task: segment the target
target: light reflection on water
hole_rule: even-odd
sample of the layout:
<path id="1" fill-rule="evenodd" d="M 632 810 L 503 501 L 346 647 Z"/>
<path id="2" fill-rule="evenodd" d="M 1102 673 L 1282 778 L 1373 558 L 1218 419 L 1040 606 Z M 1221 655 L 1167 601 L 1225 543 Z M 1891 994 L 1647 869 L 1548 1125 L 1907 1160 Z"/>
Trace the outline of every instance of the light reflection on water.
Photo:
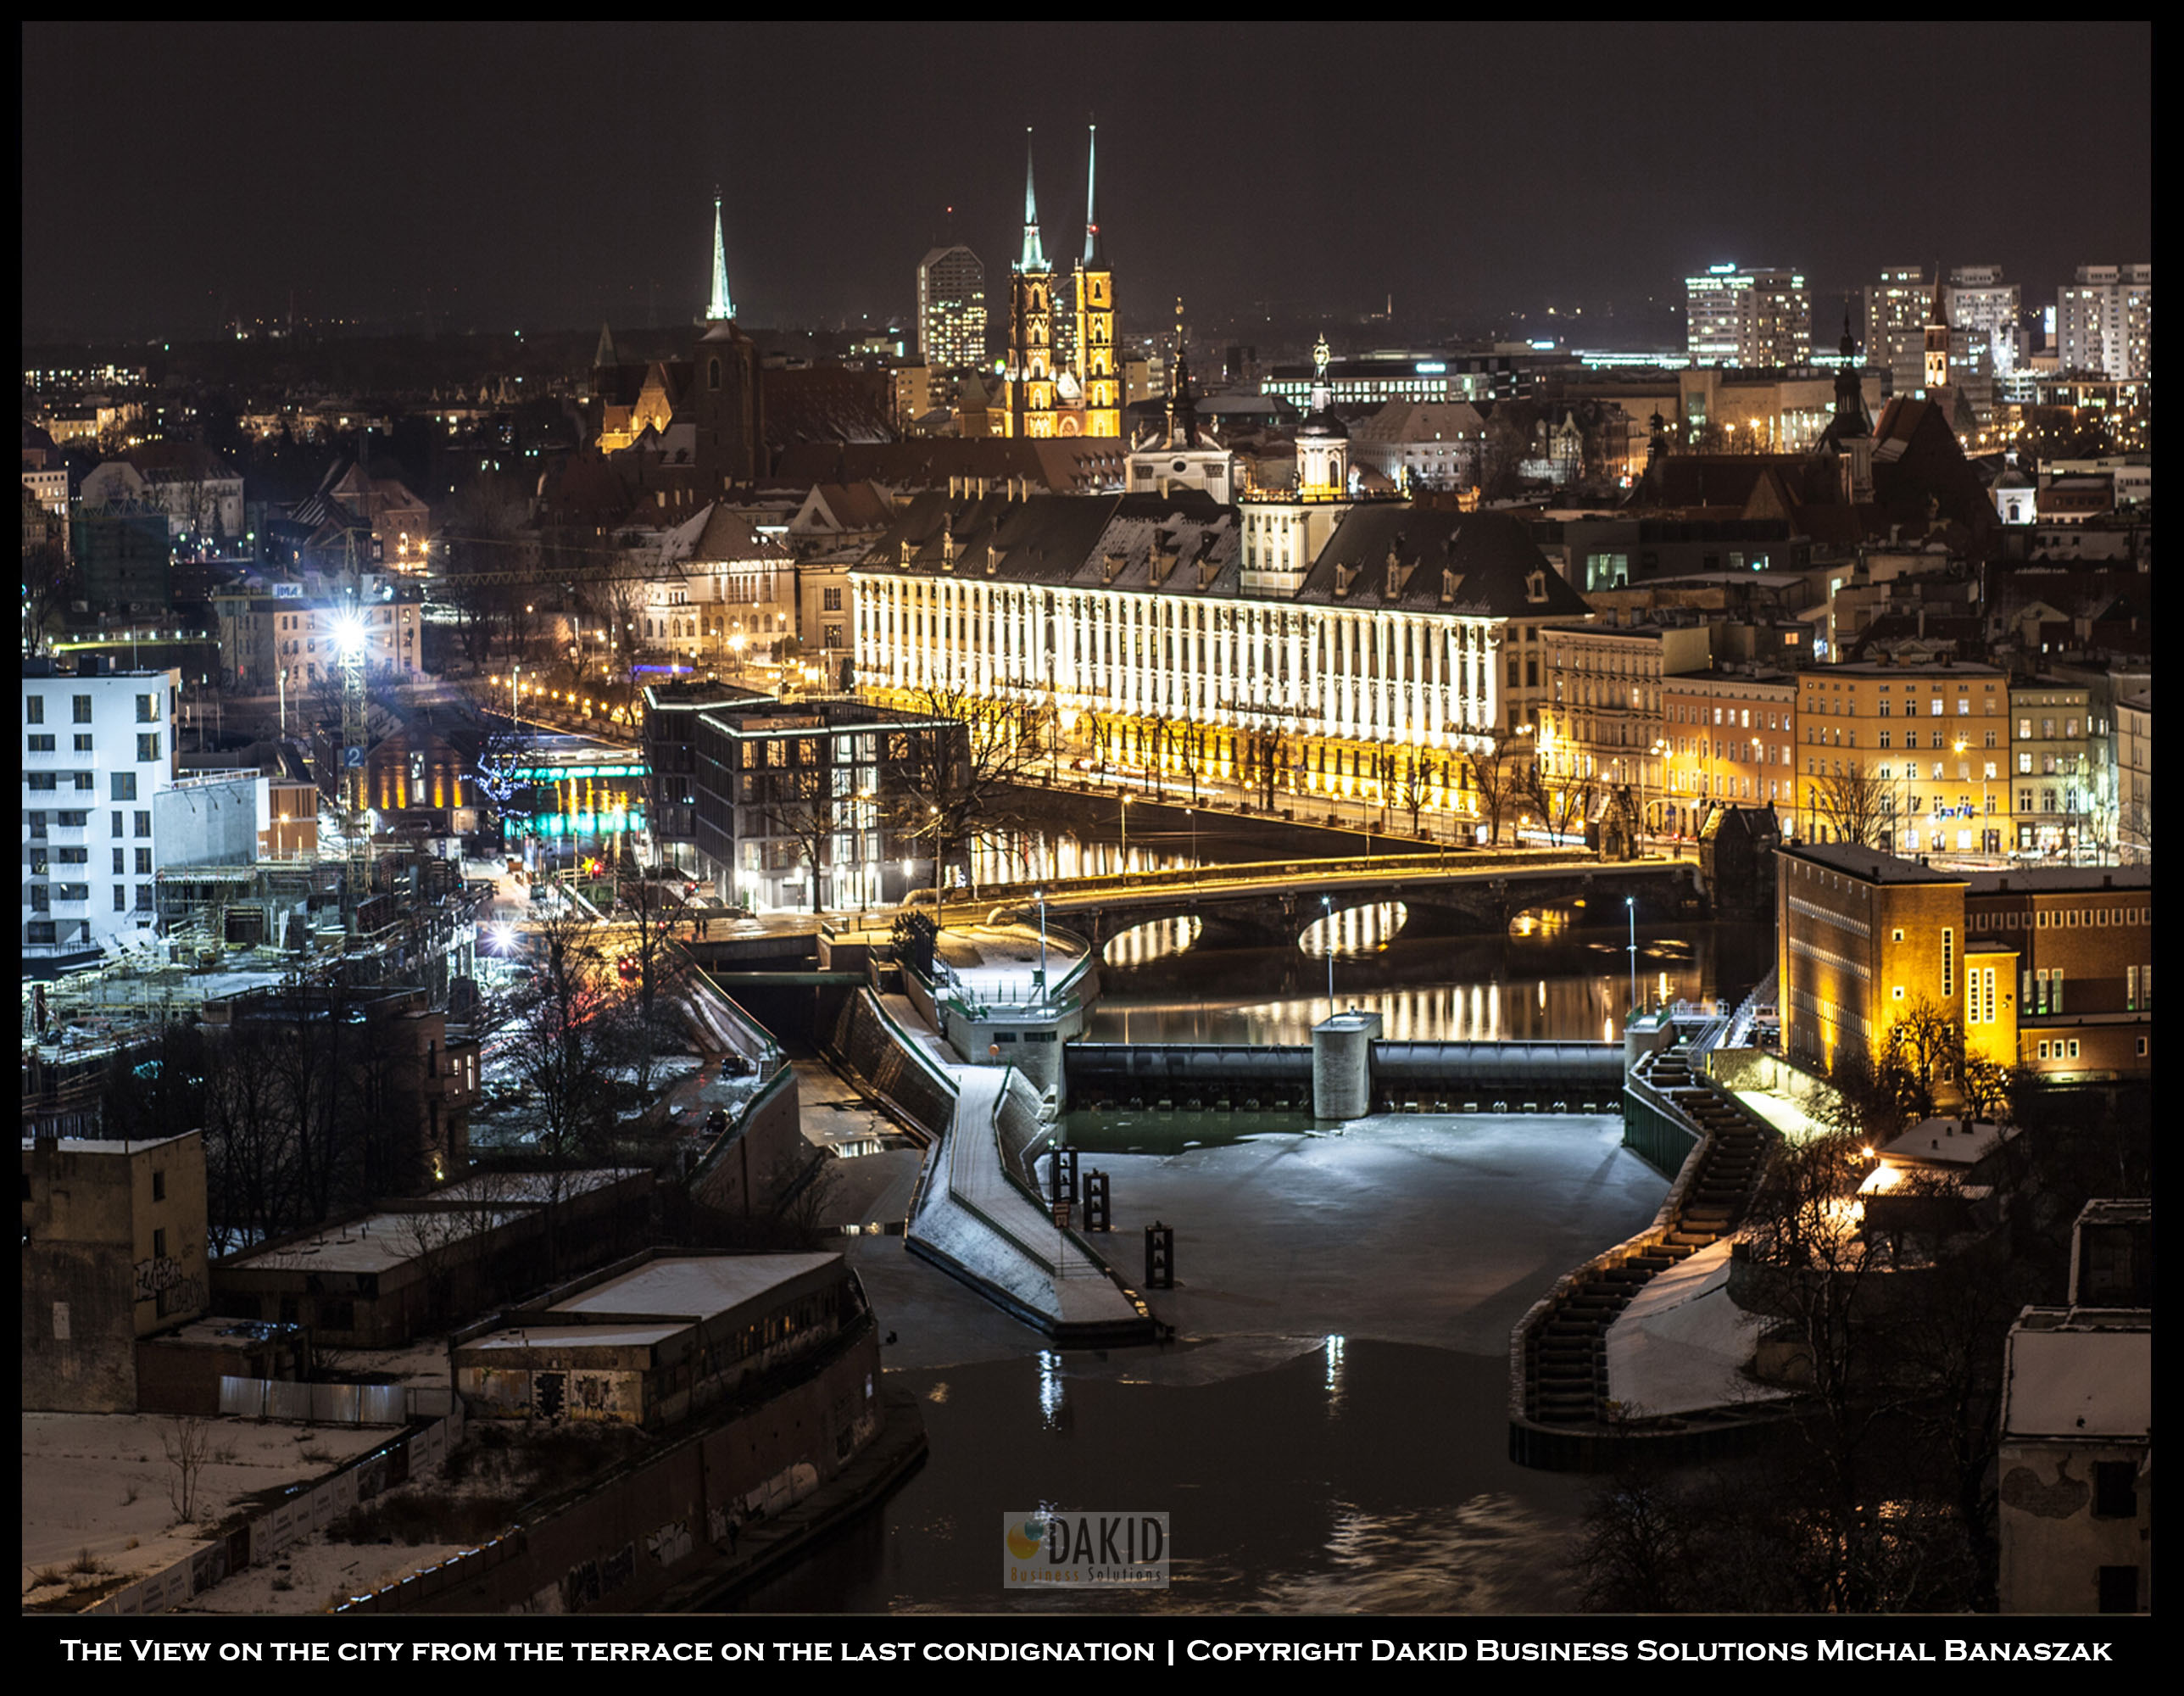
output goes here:
<path id="1" fill-rule="evenodd" d="M 1507 1459 L 1507 1359 L 1330 1335 L 1319 1347 L 1269 1369 L 1203 1383 L 1127 1381 L 1117 1373 L 1154 1372 L 1185 1355 L 1041 1356 L 948 1369 L 948 1402 L 922 1401 L 932 1449 L 927 1464 L 886 1501 L 790 1572 L 727 1604 L 736 1611 L 1549 1612 L 1570 1606 L 1561 1562 L 1585 1497 L 1582 1479 L 1522 1470 Z M 1001 1589 L 1006 1517 L 1045 1504 L 1071 1510 L 1169 1512 L 1175 1554 L 1167 1593 L 1026 1592 Z M 914 1391 L 937 1374 L 900 1374 Z"/>
<path id="2" fill-rule="evenodd" d="M 1549 927 L 1528 936 L 1440 938 L 1398 936 L 1377 951 L 1335 955 L 1332 1001 L 1326 962 L 1293 948 L 1193 949 L 1128 959 L 1112 956 L 1086 1035 L 1090 1041 L 1302 1046 L 1331 1009 L 1354 1007 L 1379 1013 L 1388 1040 L 1616 1040 L 1630 1001 L 1631 958 L 1623 931 Z M 1773 951 L 1772 925 L 1713 923 L 1639 929 L 1636 982 L 1641 1000 L 1651 1002 L 1743 994 L 1764 973 Z"/>

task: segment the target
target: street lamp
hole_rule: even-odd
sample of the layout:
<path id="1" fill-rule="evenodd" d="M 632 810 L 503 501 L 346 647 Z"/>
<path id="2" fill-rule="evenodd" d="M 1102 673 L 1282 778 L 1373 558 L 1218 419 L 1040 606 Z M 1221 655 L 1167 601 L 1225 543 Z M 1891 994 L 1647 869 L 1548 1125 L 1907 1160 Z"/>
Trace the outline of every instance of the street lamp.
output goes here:
<path id="1" fill-rule="evenodd" d="M 1131 797 L 1126 791 L 1121 797 L 1121 821 L 1120 871 L 1123 875 L 1128 875 L 1127 849 L 1128 808 Z"/>
<path id="2" fill-rule="evenodd" d="M 1039 981 L 1042 1007 L 1047 1002 L 1048 964 L 1046 925 L 1046 910 L 1043 890 L 1034 890 L 1034 896 L 1039 907 L 1040 950 Z"/>
<path id="3" fill-rule="evenodd" d="M 942 847 L 939 807 L 930 805 L 928 811 L 931 822 L 930 828 L 933 841 L 935 909 L 934 925 L 936 935 L 941 927 L 942 907 Z"/>
<path id="4" fill-rule="evenodd" d="M 1636 953 L 1635 931 L 1635 897 L 1626 897 L 1626 909 L 1629 923 L 1630 1003 L 1631 1013 L 1635 1013 L 1637 1008 L 1638 1000 L 1636 988 Z"/>
<path id="5" fill-rule="evenodd" d="M 1194 884 L 1198 881 L 1199 873 L 1196 853 L 1195 809 L 1188 806 L 1184 809 L 1190 824 L 1191 861 L 1191 881 Z"/>
<path id="6" fill-rule="evenodd" d="M 1323 943 L 1327 951 L 1328 996 L 1329 1005 L 1329 1018 L 1333 1017 L 1335 1011 L 1334 968 L 1334 945 L 1331 917 L 1331 897 L 1323 895 Z"/>

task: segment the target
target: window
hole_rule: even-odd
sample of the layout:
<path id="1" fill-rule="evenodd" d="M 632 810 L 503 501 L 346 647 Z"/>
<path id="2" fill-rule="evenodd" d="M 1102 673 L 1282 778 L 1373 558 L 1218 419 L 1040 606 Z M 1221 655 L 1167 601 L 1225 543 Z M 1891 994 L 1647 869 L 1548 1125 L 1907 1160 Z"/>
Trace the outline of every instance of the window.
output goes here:
<path id="1" fill-rule="evenodd" d="M 136 717 L 138 723 L 154 723 L 158 722 L 157 707 L 157 695 L 153 694 L 138 695 L 136 699 Z"/>
<path id="2" fill-rule="evenodd" d="M 152 815 L 148 810 L 136 810 L 133 817 L 133 834 L 139 839 L 148 839 L 152 834 Z"/>
<path id="3" fill-rule="evenodd" d="M 141 877 L 148 877 L 153 875 L 152 851 L 148 848 L 139 847 L 135 851 L 135 873 Z"/>
<path id="4" fill-rule="evenodd" d="M 125 851 L 119 846 L 112 850 L 112 872 L 114 876 L 119 877 L 126 875 Z"/>
<path id="5" fill-rule="evenodd" d="M 117 810 L 110 814 L 112 825 L 111 834 L 118 839 L 124 834 L 124 824 L 122 813 Z"/>
<path id="6" fill-rule="evenodd" d="M 138 734 L 136 740 L 136 760 L 141 763 L 158 761 L 160 757 L 159 747 L 160 739 L 157 733 Z"/>
<path id="7" fill-rule="evenodd" d="M 25 773 L 25 787 L 33 790 L 53 790 L 57 789 L 58 774 L 51 772 L 33 772 Z"/>
<path id="8" fill-rule="evenodd" d="M 1942 717 L 1944 711 L 1944 702 L 1941 698 L 1936 697 L 1931 700 L 1930 716 Z"/>
<path id="9" fill-rule="evenodd" d="M 165 1200 L 164 1170 L 155 1169 L 152 1174 L 152 1198 L 155 1202 Z"/>
<path id="10" fill-rule="evenodd" d="M 33 753 L 50 753 L 55 751 L 55 737 L 53 734 L 34 734 L 28 737 L 28 751 Z"/>
<path id="11" fill-rule="evenodd" d="M 838 586 L 822 589 L 822 611 L 839 611 L 843 610 L 843 591 Z"/>
<path id="12" fill-rule="evenodd" d="M 73 712 L 73 722 L 79 723 L 90 723 L 92 720 L 92 697 L 88 695 L 76 695 L 72 697 Z"/>
<path id="13" fill-rule="evenodd" d="M 110 799 L 120 801 L 134 801 L 137 797 L 136 774 L 132 772 L 116 772 L 110 774 Z"/>
<path id="14" fill-rule="evenodd" d="M 26 723 L 41 724 L 44 722 L 44 700 L 42 695 L 32 695 L 25 698 Z"/>
<path id="15" fill-rule="evenodd" d="M 2098 1611 L 2102 1613 L 2134 1613 L 2139 1610 L 2139 1568 L 2135 1565 L 2102 1565 L 2098 1570 Z"/>
<path id="16" fill-rule="evenodd" d="M 1942 991 L 1945 997 L 1954 996 L 1954 948 L 1953 929 L 1943 928 L 1942 934 Z"/>
<path id="17" fill-rule="evenodd" d="M 1897 1001 L 1903 1001 L 1905 998 L 1905 990 L 1902 985 L 1892 986 L 1892 999 Z"/>
<path id="18" fill-rule="evenodd" d="M 74 739 L 74 751 L 87 753 L 93 751 L 93 740 L 90 733 L 77 733 Z"/>
<path id="19" fill-rule="evenodd" d="M 148 884 L 138 884 L 136 887 L 135 911 L 142 914 L 154 912 L 153 892 L 153 886 Z"/>

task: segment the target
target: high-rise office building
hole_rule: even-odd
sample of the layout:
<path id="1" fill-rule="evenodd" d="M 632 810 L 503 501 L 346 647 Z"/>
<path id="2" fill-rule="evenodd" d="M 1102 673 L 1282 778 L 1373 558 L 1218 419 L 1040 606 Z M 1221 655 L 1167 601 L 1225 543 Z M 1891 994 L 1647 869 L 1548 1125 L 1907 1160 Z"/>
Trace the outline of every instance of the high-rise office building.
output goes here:
<path id="1" fill-rule="evenodd" d="M 2063 372 L 2098 372 L 2123 381 L 2146 378 L 2151 375 L 2151 265 L 2079 266 L 2075 283 L 2059 291 L 2057 314 L 2058 365 Z"/>
<path id="2" fill-rule="evenodd" d="M 1910 394 L 1923 386 L 1925 324 L 1932 302 L 1931 286 L 1920 266 L 1884 268 L 1878 282 L 1865 286 L 1865 349 L 1868 364 L 1888 370 L 1891 392 Z"/>
<path id="3" fill-rule="evenodd" d="M 1802 366 L 1811 363 L 1811 319 L 1809 293 L 1802 274 L 1779 267 L 1746 268 L 1719 264 L 1686 280 L 1688 348 L 1693 364 L 1761 367 Z"/>
<path id="4" fill-rule="evenodd" d="M 1953 266 L 1947 273 L 1947 306 L 1949 323 L 1969 337 L 1974 348 L 1983 341 L 1989 348 L 1995 372 L 2006 375 L 2016 368 L 2020 357 L 2021 297 L 2020 284 L 2003 281 L 1999 265 Z"/>
<path id="5" fill-rule="evenodd" d="M 982 368 L 986 364 L 986 315 L 983 265 L 969 248 L 959 244 L 932 249 L 920 261 L 917 271 L 918 349 L 922 363 L 933 371 Z"/>

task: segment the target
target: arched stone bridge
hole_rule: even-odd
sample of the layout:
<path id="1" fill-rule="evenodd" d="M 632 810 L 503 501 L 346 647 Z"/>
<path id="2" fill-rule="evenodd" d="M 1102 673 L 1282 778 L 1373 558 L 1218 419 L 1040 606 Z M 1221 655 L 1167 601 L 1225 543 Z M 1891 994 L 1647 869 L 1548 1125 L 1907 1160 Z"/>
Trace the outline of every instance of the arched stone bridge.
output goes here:
<path id="1" fill-rule="evenodd" d="M 1194 882 L 1189 873 L 1162 873 L 1089 888 L 1072 883 L 1046 891 L 1046 914 L 1101 949 L 1117 934 L 1155 921 L 1195 916 L 1201 923 L 1199 946 L 1294 946 L 1322 917 L 1397 901 L 1407 909 L 1403 935 L 1496 934 L 1528 909 L 1570 907 L 1580 901 L 1601 908 L 1597 923 L 1621 924 L 1625 898 L 1635 898 L 1639 921 L 1657 923 L 1703 910 L 1696 865 L 1675 862 L 1586 862 L 1487 866 L 1394 864 L 1382 870 L 1303 865 L 1290 868 L 1206 868 Z M 1011 892 L 995 908 L 1008 918 L 1036 922 L 1038 906 L 1023 892 Z"/>

